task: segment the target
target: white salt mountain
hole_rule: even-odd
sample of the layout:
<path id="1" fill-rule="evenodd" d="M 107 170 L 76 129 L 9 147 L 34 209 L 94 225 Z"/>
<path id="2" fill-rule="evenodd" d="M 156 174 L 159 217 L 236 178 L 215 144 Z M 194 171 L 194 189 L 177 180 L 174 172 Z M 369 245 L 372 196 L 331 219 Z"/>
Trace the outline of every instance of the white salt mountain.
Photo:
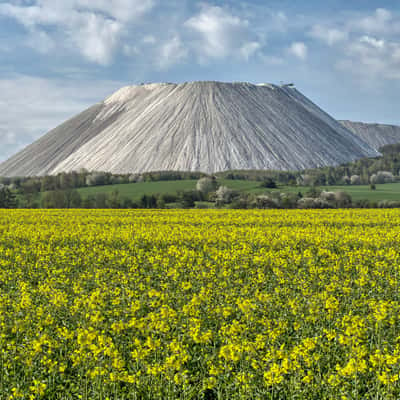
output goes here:
<path id="1" fill-rule="evenodd" d="M 363 157 L 377 156 L 378 152 L 319 108 L 293 87 L 268 84 L 205 82 L 193 82 L 178 84 L 166 83 L 125 87 L 103 101 L 61 125 L 0 165 L 0 176 L 26 176 L 52 174 L 82 169 L 105 171 L 116 173 L 134 173 L 163 170 L 216 172 L 233 169 L 262 169 L 293 170 L 339 164 Z"/>
<path id="2" fill-rule="evenodd" d="M 345 127 L 354 133 L 371 146 L 377 150 L 381 147 L 385 145 L 391 144 L 400 143 L 400 126 L 389 125 L 381 124 L 369 124 L 360 122 L 344 121 L 340 121 Z"/>

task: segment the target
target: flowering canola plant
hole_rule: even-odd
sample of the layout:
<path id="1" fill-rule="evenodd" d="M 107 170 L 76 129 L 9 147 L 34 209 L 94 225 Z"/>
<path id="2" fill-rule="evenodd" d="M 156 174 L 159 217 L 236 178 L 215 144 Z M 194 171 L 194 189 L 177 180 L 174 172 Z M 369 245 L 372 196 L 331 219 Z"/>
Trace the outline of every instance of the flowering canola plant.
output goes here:
<path id="1" fill-rule="evenodd" d="M 48 211 L 0 211 L 0 399 L 366 399 L 400 399 L 400 210 L 303 210 L 269 211 L 183 210 L 133 211 L 88 210 Z"/>

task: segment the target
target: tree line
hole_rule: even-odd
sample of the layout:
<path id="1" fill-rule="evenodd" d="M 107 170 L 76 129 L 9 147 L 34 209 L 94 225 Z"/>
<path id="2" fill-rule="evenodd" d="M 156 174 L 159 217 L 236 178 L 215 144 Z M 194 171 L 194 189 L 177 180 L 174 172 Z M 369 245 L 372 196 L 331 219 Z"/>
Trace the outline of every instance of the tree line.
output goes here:
<path id="1" fill-rule="evenodd" d="M 170 193 L 143 195 L 138 199 L 134 199 L 120 195 L 119 191 L 115 190 L 109 193 L 101 192 L 82 197 L 77 189 L 60 189 L 43 192 L 40 198 L 19 196 L 6 185 L 0 185 L 0 208 L 35 208 L 62 209 L 71 208 L 104 209 L 108 208 L 115 209 L 122 208 L 126 209 L 137 208 L 157 209 L 170 208 L 201 208 L 208 207 L 242 209 L 280 209 L 313 208 L 374 208 L 378 207 L 389 208 L 400 207 L 400 201 L 382 201 L 378 202 L 366 200 L 353 201 L 350 195 L 343 191 L 331 192 L 312 186 L 303 194 L 302 192 L 284 193 L 277 190 L 275 182 L 270 178 L 260 183 L 260 188 L 266 189 L 265 193 L 257 194 L 237 191 L 219 184 L 215 177 L 202 177 L 197 182 L 196 189 L 180 191 L 176 193 Z"/>
<path id="2" fill-rule="evenodd" d="M 399 181 L 400 167 L 400 144 L 382 146 L 379 150 L 383 156 L 372 158 L 364 158 L 337 166 L 323 167 L 298 171 L 252 170 L 247 170 L 227 171 L 215 174 L 217 177 L 226 179 L 241 180 L 263 181 L 270 179 L 281 185 L 323 186 L 336 185 L 363 185 L 385 183 Z"/>
<path id="3" fill-rule="evenodd" d="M 316 208 L 354 206 L 359 207 L 398 207 L 397 201 L 375 202 L 366 200 L 352 202 L 335 199 L 325 191 L 317 193 L 315 188 L 331 185 L 351 185 L 370 184 L 373 190 L 377 184 L 399 181 L 400 163 L 400 144 L 383 146 L 380 150 L 382 156 L 374 158 L 365 158 L 334 167 L 326 167 L 297 171 L 250 171 L 229 171 L 218 173 L 213 177 L 200 172 L 159 171 L 140 174 L 114 174 L 107 172 L 91 172 L 84 169 L 67 173 L 60 173 L 53 176 L 0 178 L 0 208 L 40 208 L 163 208 L 168 205 L 185 208 L 206 207 L 200 202 L 211 202 L 217 207 L 246 208 Z M 146 182 L 153 181 L 184 180 L 183 179 L 199 180 L 195 190 L 184 191 L 174 194 L 143 195 L 138 201 L 121 196 L 117 190 L 110 193 L 98 193 L 83 198 L 77 189 L 84 187 Z M 296 195 L 274 192 L 257 195 L 236 192 L 225 187 L 218 187 L 217 178 L 260 181 L 260 186 L 266 189 L 276 189 L 277 185 L 306 186 L 311 188 L 308 196 L 303 196 L 300 192 Z"/>

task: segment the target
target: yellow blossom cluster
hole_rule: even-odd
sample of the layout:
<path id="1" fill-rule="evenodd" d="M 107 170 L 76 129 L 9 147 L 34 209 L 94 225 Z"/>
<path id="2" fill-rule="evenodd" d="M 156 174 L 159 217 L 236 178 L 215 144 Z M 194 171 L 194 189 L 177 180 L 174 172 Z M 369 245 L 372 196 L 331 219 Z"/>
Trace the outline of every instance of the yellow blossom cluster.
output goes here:
<path id="1" fill-rule="evenodd" d="M 400 210 L 290 210 L 242 211 L 220 210 L 0 210 L 0 400 L 33 399 L 233 399 L 400 399 Z"/>

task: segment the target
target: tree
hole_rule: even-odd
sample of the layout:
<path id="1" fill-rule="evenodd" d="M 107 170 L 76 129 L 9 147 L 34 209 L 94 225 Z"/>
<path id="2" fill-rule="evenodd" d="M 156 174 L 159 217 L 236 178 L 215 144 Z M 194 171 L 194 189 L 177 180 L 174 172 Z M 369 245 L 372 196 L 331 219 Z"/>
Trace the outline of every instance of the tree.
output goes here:
<path id="1" fill-rule="evenodd" d="M 27 194 L 23 196 L 20 201 L 20 206 L 23 208 L 30 209 L 34 209 L 39 208 L 40 204 L 39 203 L 38 197 L 34 194 Z"/>
<path id="2" fill-rule="evenodd" d="M 230 204 L 230 208 L 235 209 L 248 209 L 252 207 L 252 205 L 253 199 L 251 195 L 247 193 L 241 193 L 238 198 L 237 198 Z"/>
<path id="3" fill-rule="evenodd" d="M 297 204 L 297 202 L 299 198 L 296 194 L 292 193 L 282 193 L 280 197 L 281 197 L 281 199 L 280 204 L 281 208 L 287 209 L 296 208 Z"/>
<path id="4" fill-rule="evenodd" d="M 21 184 L 21 187 L 23 194 L 31 194 L 40 192 L 41 186 L 41 182 L 39 179 L 33 178 L 29 178 Z"/>
<path id="5" fill-rule="evenodd" d="M 82 187 L 86 186 L 86 178 L 88 174 L 88 172 L 86 169 L 82 168 L 76 172 L 76 187 Z"/>
<path id="6" fill-rule="evenodd" d="M 314 177 L 308 174 L 303 174 L 297 178 L 297 184 L 300 186 L 311 186 L 315 185 L 315 181 Z"/>
<path id="7" fill-rule="evenodd" d="M 143 208 L 156 208 L 157 204 L 157 198 L 153 195 L 143 195 L 140 200 L 140 207 Z"/>
<path id="8" fill-rule="evenodd" d="M 206 177 L 199 179 L 196 185 L 196 189 L 200 192 L 206 195 L 207 195 L 212 192 L 213 192 L 217 189 L 218 185 L 215 177 L 209 178 L 211 177 Z"/>
<path id="9" fill-rule="evenodd" d="M 83 199 L 82 203 L 82 207 L 88 209 L 95 208 L 96 206 L 96 199 L 94 195 L 90 195 Z"/>
<path id="10" fill-rule="evenodd" d="M 253 205 L 255 208 L 264 209 L 272 209 L 279 208 L 279 200 L 271 197 L 272 196 L 266 195 L 260 195 L 258 196 L 257 196 Z"/>
<path id="11" fill-rule="evenodd" d="M 129 175 L 128 179 L 129 183 L 136 183 L 137 181 L 137 179 L 138 175 L 136 174 L 132 174 L 130 175 Z"/>
<path id="12" fill-rule="evenodd" d="M 373 174 L 370 178 L 370 183 L 374 185 L 374 186 L 379 183 L 381 183 L 383 182 L 379 182 L 379 178 L 377 174 Z"/>
<path id="13" fill-rule="evenodd" d="M 195 205 L 196 196 L 196 192 L 194 191 L 184 191 L 181 195 L 181 203 L 183 208 L 193 208 Z"/>
<path id="14" fill-rule="evenodd" d="M 395 178 L 391 172 L 387 171 L 378 171 L 377 173 L 372 175 L 370 179 L 370 183 L 375 184 L 379 184 L 390 183 L 395 181 Z"/>
<path id="15" fill-rule="evenodd" d="M 343 176 L 342 181 L 344 184 L 349 185 L 351 183 L 351 179 L 348 175 L 344 175 L 346 176 Z"/>
<path id="16" fill-rule="evenodd" d="M 67 203 L 67 208 L 80 208 L 82 203 L 82 200 L 80 195 L 78 191 L 74 189 L 70 189 L 66 191 L 65 190 L 65 194 Z"/>
<path id="17" fill-rule="evenodd" d="M 63 190 L 67 189 L 72 188 L 74 187 L 73 176 L 71 173 L 67 173 L 63 172 L 57 175 L 58 180 L 59 188 Z"/>
<path id="18" fill-rule="evenodd" d="M 305 194 L 306 197 L 317 198 L 320 196 L 321 192 L 322 191 L 318 189 L 314 186 L 311 186 L 307 192 Z"/>
<path id="19" fill-rule="evenodd" d="M 89 186 L 94 186 L 103 185 L 107 184 L 107 180 L 108 176 L 107 173 L 101 172 L 94 172 L 86 176 L 86 184 Z"/>
<path id="20" fill-rule="evenodd" d="M 298 208 L 307 209 L 317 209 L 332 208 L 328 201 L 325 200 L 320 198 L 304 197 L 297 201 L 297 204 Z"/>
<path id="21" fill-rule="evenodd" d="M 162 197 L 159 197 L 157 200 L 156 207 L 159 209 L 164 209 L 165 207 L 165 202 Z"/>
<path id="22" fill-rule="evenodd" d="M 339 207 L 344 208 L 342 207 L 347 207 L 351 206 L 352 202 L 352 200 L 351 196 L 347 193 L 343 191 L 337 191 L 336 193 L 335 191 L 335 196 L 336 206 Z"/>
<path id="23" fill-rule="evenodd" d="M 16 206 L 16 197 L 14 193 L 7 187 L 3 185 L 0 185 L 0 208 L 4 208 L 8 209 L 17 207 Z"/>
<path id="24" fill-rule="evenodd" d="M 321 195 L 320 193 L 320 198 L 326 201 L 330 202 L 334 202 L 336 200 L 334 192 L 322 191 Z"/>
<path id="25" fill-rule="evenodd" d="M 100 209 L 104 209 L 108 207 L 108 198 L 107 194 L 103 193 L 98 193 L 94 196 L 93 201 L 93 205 L 92 207 Z"/>
<path id="26" fill-rule="evenodd" d="M 114 190 L 111 194 L 108 199 L 108 204 L 109 208 L 115 209 L 120 208 L 120 198 L 118 190 Z"/>
<path id="27" fill-rule="evenodd" d="M 57 188 L 57 184 L 56 177 L 52 176 L 44 176 L 41 180 L 41 192 L 49 191 L 58 189 Z"/>
<path id="28" fill-rule="evenodd" d="M 271 178 L 267 178 L 261 183 L 260 187 L 272 189 L 277 188 L 276 182 Z"/>
<path id="29" fill-rule="evenodd" d="M 216 192 L 216 201 L 217 205 L 219 205 L 231 203 L 234 198 L 237 197 L 237 192 L 224 186 L 220 186 Z"/>
<path id="30" fill-rule="evenodd" d="M 330 167 L 328 174 L 326 178 L 326 184 L 329 185 L 334 185 L 336 182 L 336 180 L 334 176 L 333 175 L 332 171 L 330 170 L 332 170 Z"/>
<path id="31" fill-rule="evenodd" d="M 364 184 L 368 184 L 369 182 L 369 178 L 368 169 L 364 167 L 362 170 L 361 177 L 360 176 L 361 180 L 361 183 Z"/>
<path id="32" fill-rule="evenodd" d="M 45 208 L 56 208 L 58 209 L 67 208 L 68 204 L 67 196 L 66 195 L 65 191 L 57 190 L 53 191 L 45 192 L 42 197 L 42 207 Z"/>

